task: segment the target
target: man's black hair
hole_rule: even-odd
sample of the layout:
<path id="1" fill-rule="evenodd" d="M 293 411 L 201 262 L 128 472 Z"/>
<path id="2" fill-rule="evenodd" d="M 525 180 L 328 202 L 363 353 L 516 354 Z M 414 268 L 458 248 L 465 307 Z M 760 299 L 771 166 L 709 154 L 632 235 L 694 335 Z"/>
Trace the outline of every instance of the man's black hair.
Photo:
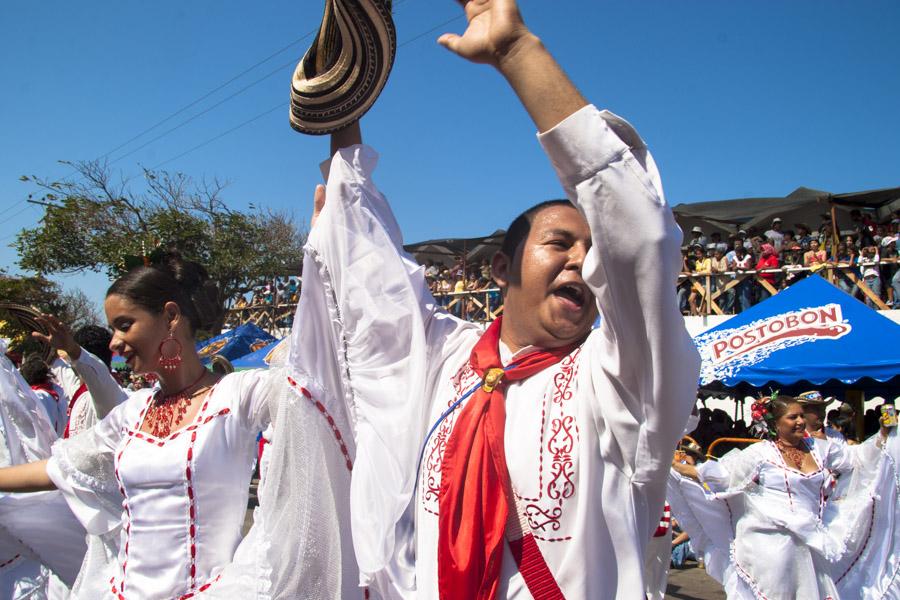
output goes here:
<path id="1" fill-rule="evenodd" d="M 107 368 L 111 368 L 112 353 L 109 347 L 112 335 L 108 329 L 95 325 L 87 325 L 78 329 L 74 334 L 75 341 L 83 348 L 100 359 L 106 364 Z"/>
<path id="2" fill-rule="evenodd" d="M 39 355 L 32 354 L 25 359 L 19 369 L 21 375 L 30 386 L 35 385 L 49 383 L 51 376 L 50 369 L 44 361 Z"/>
<path id="3" fill-rule="evenodd" d="M 566 199 L 554 199 L 541 202 L 527 209 L 513 220 L 506 232 L 500 251 L 511 259 L 513 258 L 517 250 L 527 237 L 530 231 L 530 228 L 535 216 L 544 209 L 553 206 L 560 205 L 574 207 L 570 201 Z"/>

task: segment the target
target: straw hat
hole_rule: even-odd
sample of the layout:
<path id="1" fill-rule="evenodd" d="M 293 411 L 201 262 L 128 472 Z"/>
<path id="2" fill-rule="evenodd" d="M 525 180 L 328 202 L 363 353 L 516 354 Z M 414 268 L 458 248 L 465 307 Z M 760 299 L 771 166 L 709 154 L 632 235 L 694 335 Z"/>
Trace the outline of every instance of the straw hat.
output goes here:
<path id="1" fill-rule="evenodd" d="M 681 444 L 678 449 L 682 452 L 691 456 L 696 460 L 703 460 L 705 457 L 701 447 L 696 443 L 688 441 Z"/>
<path id="2" fill-rule="evenodd" d="M 292 80 L 290 118 L 291 126 L 298 132 L 318 135 L 332 133 L 358 120 L 369 110 L 384 87 L 391 69 L 396 51 L 396 34 L 392 16 L 392 0 L 326 0 L 323 19 L 314 42 L 296 67 Z"/>
<path id="3" fill-rule="evenodd" d="M 835 397 L 823 397 L 820 391 L 812 390 L 810 391 L 804 392 L 796 396 L 797 401 L 802 405 L 819 406 L 826 406 L 834 401 Z"/>

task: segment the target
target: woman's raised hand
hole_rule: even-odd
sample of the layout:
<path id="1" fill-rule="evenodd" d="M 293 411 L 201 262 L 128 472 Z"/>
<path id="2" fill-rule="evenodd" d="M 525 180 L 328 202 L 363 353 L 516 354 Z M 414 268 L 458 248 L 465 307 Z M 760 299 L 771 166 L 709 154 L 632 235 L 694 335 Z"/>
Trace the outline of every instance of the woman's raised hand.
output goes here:
<path id="1" fill-rule="evenodd" d="M 36 318 L 47 330 L 48 334 L 44 334 L 36 331 L 32 332 L 32 336 L 51 346 L 55 350 L 62 350 L 66 352 L 72 360 L 78 360 L 81 353 L 81 347 L 75 340 L 72 332 L 68 325 L 64 323 L 54 316 L 49 314 L 43 314 Z"/>

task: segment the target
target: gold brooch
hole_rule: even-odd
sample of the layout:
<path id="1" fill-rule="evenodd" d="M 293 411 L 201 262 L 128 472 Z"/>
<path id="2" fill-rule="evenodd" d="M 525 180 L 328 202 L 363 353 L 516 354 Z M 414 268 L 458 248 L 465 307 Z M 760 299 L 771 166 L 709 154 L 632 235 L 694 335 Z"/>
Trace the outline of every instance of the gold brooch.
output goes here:
<path id="1" fill-rule="evenodd" d="M 501 381 L 505 371 L 501 368 L 490 368 L 487 372 L 484 377 L 482 389 L 487 392 L 492 392 Z"/>

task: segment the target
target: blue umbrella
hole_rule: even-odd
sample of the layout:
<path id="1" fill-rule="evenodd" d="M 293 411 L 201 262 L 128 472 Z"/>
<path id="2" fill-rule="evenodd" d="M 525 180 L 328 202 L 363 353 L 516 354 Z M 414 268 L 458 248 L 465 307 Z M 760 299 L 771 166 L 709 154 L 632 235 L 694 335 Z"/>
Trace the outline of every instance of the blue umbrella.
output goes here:
<path id="1" fill-rule="evenodd" d="M 197 344 L 197 351 L 203 363 L 208 364 L 214 355 L 221 356 L 231 361 L 253 352 L 275 340 L 273 336 L 252 323 L 246 323 L 236 328 L 204 341 Z"/>
<path id="2" fill-rule="evenodd" d="M 804 381 L 819 385 L 832 380 L 849 385 L 867 377 L 881 383 L 900 375 L 900 326 L 817 276 L 813 275 L 694 338 L 703 360 L 700 379 L 701 386 L 716 382 L 732 388 L 742 384 L 759 388 L 773 384 L 785 386 Z"/>
<path id="3" fill-rule="evenodd" d="M 279 345 L 282 340 L 276 340 L 255 351 L 232 361 L 232 364 L 236 370 L 241 369 L 269 368 L 269 356 L 275 348 Z"/>

